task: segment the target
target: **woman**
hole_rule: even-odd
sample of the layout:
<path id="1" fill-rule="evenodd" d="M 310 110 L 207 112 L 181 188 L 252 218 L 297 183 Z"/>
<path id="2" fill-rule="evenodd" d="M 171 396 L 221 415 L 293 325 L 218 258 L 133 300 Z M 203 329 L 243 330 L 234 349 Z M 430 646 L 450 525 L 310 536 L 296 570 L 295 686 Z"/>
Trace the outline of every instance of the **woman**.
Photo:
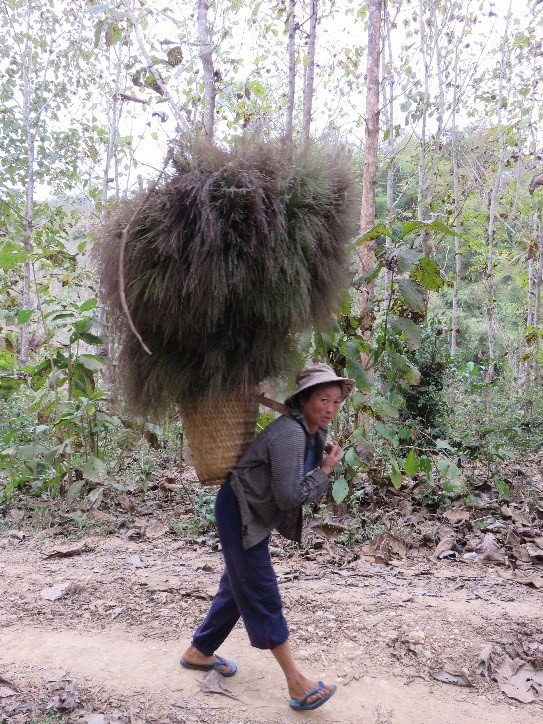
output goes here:
<path id="1" fill-rule="evenodd" d="M 319 499 L 328 489 L 330 475 L 340 460 L 341 450 L 336 440 L 325 448 L 326 427 L 335 417 L 341 404 L 352 391 L 355 381 L 337 376 L 326 364 L 312 364 L 298 372 L 296 393 L 285 401 L 290 413 L 277 419 L 255 438 L 219 490 L 215 507 L 216 522 L 225 562 L 225 569 L 216 595 L 204 621 L 195 633 L 191 644 L 181 659 L 181 665 L 186 668 L 206 671 L 214 669 L 226 677 L 234 675 L 237 669 L 234 663 L 215 655 L 241 615 L 253 647 L 271 650 L 286 676 L 291 708 L 301 710 L 318 708 L 332 696 L 337 687 L 307 678 L 297 669 L 288 640 L 289 632 L 282 610 L 282 603 L 268 548 L 269 535 L 275 527 L 286 538 L 301 542 L 302 505 Z"/>

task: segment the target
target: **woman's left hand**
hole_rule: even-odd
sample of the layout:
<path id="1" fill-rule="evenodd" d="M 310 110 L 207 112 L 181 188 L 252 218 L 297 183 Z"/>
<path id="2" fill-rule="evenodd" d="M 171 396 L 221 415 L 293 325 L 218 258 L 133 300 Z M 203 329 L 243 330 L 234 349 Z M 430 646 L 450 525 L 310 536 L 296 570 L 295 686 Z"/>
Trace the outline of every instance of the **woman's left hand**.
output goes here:
<path id="1" fill-rule="evenodd" d="M 324 472 L 329 476 L 338 464 L 341 458 L 342 450 L 336 440 L 330 444 L 326 446 L 326 451 L 327 455 L 325 457 L 321 467 Z"/>

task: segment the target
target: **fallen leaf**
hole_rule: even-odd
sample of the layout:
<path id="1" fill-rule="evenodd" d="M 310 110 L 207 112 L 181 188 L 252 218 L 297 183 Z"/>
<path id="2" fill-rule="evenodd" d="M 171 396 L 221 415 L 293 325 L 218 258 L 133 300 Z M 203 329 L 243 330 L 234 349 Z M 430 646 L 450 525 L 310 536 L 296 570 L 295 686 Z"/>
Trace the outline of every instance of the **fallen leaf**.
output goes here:
<path id="1" fill-rule="evenodd" d="M 532 560 L 529 554 L 521 544 L 521 540 L 519 536 L 512 527 L 509 530 L 507 537 L 505 541 L 505 544 L 511 547 L 513 555 L 520 561 L 530 563 Z"/>
<path id="2" fill-rule="evenodd" d="M 78 692 L 72 682 L 66 682 L 63 689 L 49 702 L 46 708 L 47 710 L 56 709 L 63 711 L 72 711 L 78 706 L 80 701 Z"/>
<path id="3" fill-rule="evenodd" d="M 237 696 L 227 689 L 223 687 L 224 676 L 215 670 L 211 670 L 205 675 L 204 679 L 198 682 L 202 693 L 214 693 L 226 696 L 233 699 L 240 700 Z"/>
<path id="4" fill-rule="evenodd" d="M 467 673 L 463 670 L 459 671 L 447 669 L 444 669 L 435 671 L 431 673 L 432 678 L 443 683 L 453 684 L 454 685 L 464 687 L 472 687 L 473 685 L 469 679 Z"/>
<path id="5" fill-rule="evenodd" d="M 477 672 L 485 677 L 490 682 L 490 675 L 491 655 L 493 651 L 493 643 L 487 643 L 479 655 L 477 665 Z"/>
<path id="6" fill-rule="evenodd" d="M 151 539 L 155 539 L 163 536 L 169 532 L 169 524 L 157 522 L 153 521 L 148 524 L 145 529 L 145 537 Z"/>
<path id="7" fill-rule="evenodd" d="M 516 570 L 513 579 L 514 581 L 524 585 L 530 585 L 537 589 L 543 588 L 543 576 L 539 575 L 535 572 L 529 573 L 524 573 Z"/>
<path id="8" fill-rule="evenodd" d="M 22 531 L 14 530 L 9 530 L 7 533 L 8 538 L 12 538 L 16 539 L 20 541 L 24 540 L 25 536 L 25 535 Z"/>
<path id="9" fill-rule="evenodd" d="M 143 562 L 142 562 L 140 557 L 137 555 L 132 555 L 128 557 L 127 561 L 135 568 L 143 568 L 144 566 Z"/>
<path id="10" fill-rule="evenodd" d="M 41 590 L 40 595 L 43 599 L 51 601 L 57 600 L 66 594 L 72 585 L 71 582 L 64 582 L 55 584 L 53 586 L 47 587 Z"/>
<path id="11" fill-rule="evenodd" d="M 393 556 L 397 555 L 402 558 L 406 556 L 407 550 L 405 545 L 402 540 L 390 533 L 385 533 L 377 536 L 366 542 L 362 547 L 362 553 L 366 556 L 372 557 L 377 561 L 388 563 Z"/>
<path id="12" fill-rule="evenodd" d="M 452 546 L 454 545 L 456 540 L 456 536 L 452 535 L 446 537 L 439 542 L 434 552 L 434 556 L 438 557 L 447 551 L 451 550 Z"/>
<path id="13" fill-rule="evenodd" d="M 103 714 L 99 713 L 93 713 L 88 715 L 80 721 L 86 724 L 109 724 L 110 720 L 106 718 Z"/>
<path id="14" fill-rule="evenodd" d="M 531 522 L 530 518 L 528 517 L 520 511 L 518 511 L 511 507 L 506 505 L 502 505 L 501 511 L 504 515 L 513 519 L 516 523 L 520 523 L 521 525 L 530 526 Z"/>
<path id="15" fill-rule="evenodd" d="M 531 558 L 537 561 L 539 560 L 543 560 L 543 550 L 539 546 L 532 543 L 528 543 L 523 547 Z"/>
<path id="16" fill-rule="evenodd" d="M 456 524 L 465 522 L 470 519 L 470 514 L 467 510 L 460 508 L 451 508 L 443 513 L 443 517 L 450 521 L 451 523 Z"/>
<path id="17" fill-rule="evenodd" d="M 500 689 L 504 693 L 509 697 L 524 703 L 530 703 L 538 700 L 543 693 L 543 672 L 537 671 L 533 665 L 524 661 L 519 658 L 513 660 L 507 657 L 504 660 L 497 668 L 494 675 Z"/>
<path id="18" fill-rule="evenodd" d="M 70 557 L 78 555 L 94 550 L 88 543 L 81 543 L 77 545 L 57 547 L 45 553 L 45 558 L 62 557 Z"/>
<path id="19" fill-rule="evenodd" d="M 486 563 L 490 563 L 494 562 L 498 563 L 505 564 L 507 560 L 504 549 L 498 546 L 495 536 L 491 533 L 487 533 L 479 544 L 475 547 L 475 551 L 478 555 L 479 560 Z"/>

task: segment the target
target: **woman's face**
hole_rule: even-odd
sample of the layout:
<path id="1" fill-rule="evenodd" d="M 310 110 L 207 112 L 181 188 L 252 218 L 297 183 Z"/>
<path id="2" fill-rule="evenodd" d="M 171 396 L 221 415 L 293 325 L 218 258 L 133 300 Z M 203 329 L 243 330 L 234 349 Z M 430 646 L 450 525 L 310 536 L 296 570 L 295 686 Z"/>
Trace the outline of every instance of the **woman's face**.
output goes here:
<path id="1" fill-rule="evenodd" d="M 312 435 L 319 427 L 326 427 L 336 416 L 342 402 L 342 391 L 340 385 L 333 383 L 322 386 L 313 391 L 310 396 L 306 401 L 301 402 L 301 408 L 309 431 Z"/>

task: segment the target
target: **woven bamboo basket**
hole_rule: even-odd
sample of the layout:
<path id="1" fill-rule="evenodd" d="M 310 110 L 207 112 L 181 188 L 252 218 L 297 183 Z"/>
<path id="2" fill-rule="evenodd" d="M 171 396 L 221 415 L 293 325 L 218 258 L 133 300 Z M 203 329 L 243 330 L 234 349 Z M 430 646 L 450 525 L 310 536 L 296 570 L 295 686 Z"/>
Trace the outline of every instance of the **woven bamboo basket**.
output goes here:
<path id="1" fill-rule="evenodd" d="M 244 390 L 227 390 L 215 397 L 203 396 L 194 398 L 188 403 L 181 405 L 181 415 L 189 449 L 191 459 L 201 483 L 206 485 L 221 484 L 225 482 L 228 472 L 236 464 L 255 435 L 258 415 L 258 399 Z"/>

